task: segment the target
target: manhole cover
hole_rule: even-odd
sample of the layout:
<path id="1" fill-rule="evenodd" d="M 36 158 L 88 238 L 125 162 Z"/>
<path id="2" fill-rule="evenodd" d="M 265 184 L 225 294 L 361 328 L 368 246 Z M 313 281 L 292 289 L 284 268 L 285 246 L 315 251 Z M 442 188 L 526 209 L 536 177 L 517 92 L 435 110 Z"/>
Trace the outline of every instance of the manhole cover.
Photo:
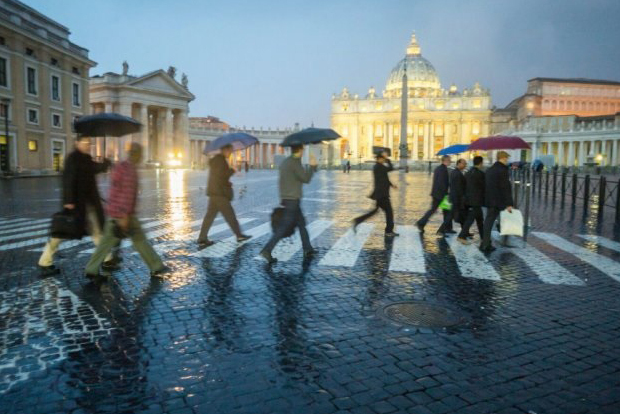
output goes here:
<path id="1" fill-rule="evenodd" d="M 401 324 L 432 328 L 440 328 L 458 325 L 462 319 L 447 308 L 441 306 L 420 302 L 398 302 L 386 306 L 381 309 L 382 316 Z"/>

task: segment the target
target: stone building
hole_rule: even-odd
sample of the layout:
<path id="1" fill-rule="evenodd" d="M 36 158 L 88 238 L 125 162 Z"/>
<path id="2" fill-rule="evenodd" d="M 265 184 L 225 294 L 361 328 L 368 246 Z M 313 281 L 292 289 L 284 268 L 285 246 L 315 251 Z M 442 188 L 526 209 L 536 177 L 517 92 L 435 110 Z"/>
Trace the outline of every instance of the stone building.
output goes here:
<path id="1" fill-rule="evenodd" d="M 336 160 L 349 159 L 353 162 L 362 162 L 372 158 L 372 146 L 389 147 L 397 159 L 399 152 L 402 119 L 406 119 L 406 141 L 406 146 L 409 158 L 413 160 L 426 160 L 435 159 L 435 153 L 445 146 L 460 143 L 468 143 L 482 136 L 490 135 L 491 96 L 489 90 L 482 87 L 477 83 L 472 87 L 461 91 L 454 85 L 446 89 L 442 88 L 438 74 L 432 64 L 422 56 L 420 47 L 414 34 L 408 47 L 404 58 L 396 64 L 389 75 L 385 88 L 380 95 L 372 86 L 363 98 L 344 89 L 341 93 L 332 97 L 331 112 L 331 125 L 343 138 L 336 142 L 334 150 Z M 407 92 L 405 103 L 401 102 L 404 88 Z M 406 84 L 403 78 L 406 73 Z"/>
<path id="2" fill-rule="evenodd" d="M 0 1 L 0 169 L 4 172 L 28 174 L 44 173 L 62 169 L 65 155 L 71 148 L 73 142 L 72 123 L 75 118 L 89 113 L 88 98 L 89 69 L 97 64 L 89 58 L 88 50 L 69 41 L 69 29 L 20 2 L 13 0 Z M 8 138 L 6 133 L 8 125 Z"/>
<path id="3" fill-rule="evenodd" d="M 195 97 L 187 88 L 187 78 L 184 74 L 181 83 L 175 81 L 176 69 L 171 66 L 168 71 L 158 70 L 139 76 L 128 74 L 129 66 L 125 61 L 122 74 L 109 72 L 102 75 L 95 76 L 90 79 L 90 105 L 93 113 L 106 112 L 115 112 L 135 118 L 144 125 L 141 132 L 121 138 L 107 138 L 106 151 L 108 157 L 115 160 L 123 158 L 127 142 L 141 142 L 145 150 L 144 161 L 155 161 L 177 165 L 189 165 L 189 122 L 188 118 L 189 104 Z M 102 139 L 98 139 L 94 155 L 103 156 Z"/>

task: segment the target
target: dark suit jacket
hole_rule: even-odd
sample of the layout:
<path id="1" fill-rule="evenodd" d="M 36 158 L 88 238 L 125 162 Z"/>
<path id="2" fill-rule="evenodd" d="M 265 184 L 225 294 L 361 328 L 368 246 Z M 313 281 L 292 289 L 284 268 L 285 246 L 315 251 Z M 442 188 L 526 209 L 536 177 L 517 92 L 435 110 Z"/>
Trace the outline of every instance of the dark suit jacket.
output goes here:
<path id="1" fill-rule="evenodd" d="M 387 160 L 387 165 L 385 165 L 377 162 L 373 168 L 374 182 L 374 189 L 370 197 L 372 199 L 377 200 L 389 197 L 389 189 L 393 186 L 389 180 L 388 173 L 393 170 L 393 167 L 391 161 Z"/>
<path id="2" fill-rule="evenodd" d="M 207 196 L 222 196 L 232 200 L 233 194 L 232 185 L 229 180 L 234 173 L 234 169 L 230 168 L 225 158 L 222 154 L 218 154 L 209 160 L 209 173 L 207 191 Z"/>
<path id="3" fill-rule="evenodd" d="M 465 206 L 464 197 L 466 189 L 466 182 L 464 174 L 456 168 L 450 172 L 450 186 L 449 191 L 450 201 L 455 209 L 463 209 Z"/>
<path id="4" fill-rule="evenodd" d="M 432 187 L 431 196 L 436 199 L 443 199 L 444 196 L 448 195 L 449 187 L 449 174 L 448 169 L 443 163 L 434 170 Z"/>
<path id="5" fill-rule="evenodd" d="M 485 178 L 485 203 L 487 207 L 497 208 L 501 210 L 513 205 L 512 189 L 509 178 L 509 167 L 499 162 L 494 163 L 492 167 L 487 170 Z"/>
<path id="6" fill-rule="evenodd" d="M 472 207 L 479 207 L 485 204 L 484 194 L 485 192 L 485 173 L 478 168 L 472 167 L 465 175 L 466 182 L 465 201 L 465 205 Z"/>

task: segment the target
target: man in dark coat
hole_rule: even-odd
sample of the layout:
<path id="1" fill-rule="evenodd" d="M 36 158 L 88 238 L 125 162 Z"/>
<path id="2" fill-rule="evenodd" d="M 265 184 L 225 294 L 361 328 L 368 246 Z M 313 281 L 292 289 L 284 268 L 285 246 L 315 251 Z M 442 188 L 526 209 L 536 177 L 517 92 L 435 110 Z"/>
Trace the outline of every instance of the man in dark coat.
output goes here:
<path id="1" fill-rule="evenodd" d="M 199 236 L 197 241 L 199 249 L 203 249 L 215 243 L 207 238 L 211 226 L 219 211 L 222 214 L 239 242 L 247 240 L 252 236 L 243 235 L 242 233 L 233 208 L 231 204 L 233 197 L 232 183 L 229 182 L 231 176 L 235 173 L 234 169 L 230 168 L 226 160 L 232 153 L 233 149 L 230 144 L 220 149 L 220 154 L 215 155 L 209 162 L 209 176 L 208 180 L 207 193 L 209 200 L 208 208 L 204 218 Z"/>
<path id="2" fill-rule="evenodd" d="M 462 226 L 465 220 L 466 213 L 465 202 L 466 180 L 465 181 L 464 171 L 467 166 L 467 161 L 461 158 L 457 161 L 455 169 L 450 172 L 450 179 L 449 198 L 452 205 L 452 219 L 457 222 Z"/>
<path id="3" fill-rule="evenodd" d="M 491 244 L 491 234 L 493 225 L 500 213 L 504 209 L 510 213 L 512 212 L 513 199 L 511 186 L 509 178 L 509 170 L 508 163 L 509 153 L 500 150 L 497 155 L 497 161 L 487 170 L 485 178 L 485 204 L 487 207 L 487 213 L 483 227 L 483 238 L 480 246 L 480 250 L 485 253 L 489 253 L 496 249 Z"/>
<path id="4" fill-rule="evenodd" d="M 74 211 L 84 235 L 90 234 L 94 243 L 98 246 L 105 219 L 95 175 L 107 171 L 111 163 L 107 159 L 102 163 L 94 162 L 90 154 L 90 137 L 78 137 L 75 144 L 75 149 L 66 157 L 62 178 L 62 190 L 63 208 Z M 46 245 L 38 263 L 42 277 L 60 273 L 58 269 L 53 265 L 53 257 L 63 239 L 50 238 Z M 106 259 L 105 265 L 111 268 L 116 268 L 111 262 L 113 255 L 109 255 Z"/>
<path id="5" fill-rule="evenodd" d="M 358 217 L 353 220 L 354 231 L 358 225 L 374 215 L 381 209 L 384 211 L 386 218 L 385 237 L 392 237 L 399 236 L 393 232 L 394 227 L 393 216 L 393 210 L 391 204 L 389 192 L 391 187 L 397 188 L 389 181 L 388 173 L 393 170 L 393 166 L 386 153 L 382 152 L 376 156 L 376 163 L 373 168 L 374 182 L 374 189 L 370 198 L 376 201 L 376 207 L 368 213 Z"/>
<path id="6" fill-rule="evenodd" d="M 466 184 L 465 197 L 465 203 L 467 214 L 460 233 L 457 240 L 465 245 L 470 243 L 466 240 L 469 236 L 469 231 L 474 221 L 476 221 L 480 237 L 483 235 L 483 216 L 482 207 L 484 204 L 485 180 L 485 174 L 482 170 L 483 164 L 483 157 L 477 155 L 473 160 L 474 165 L 465 175 Z"/>
<path id="7" fill-rule="evenodd" d="M 451 163 L 451 160 L 449 156 L 442 156 L 441 163 L 434 171 L 431 195 L 432 199 L 430 208 L 421 219 L 416 222 L 416 225 L 421 232 L 424 233 L 424 228 L 430 218 L 435 212 L 443 199 L 449 192 L 449 174 L 448 167 Z M 444 235 L 447 233 L 456 233 L 452 230 L 451 219 L 451 214 L 450 210 L 443 210 L 443 222 L 437 233 Z"/>

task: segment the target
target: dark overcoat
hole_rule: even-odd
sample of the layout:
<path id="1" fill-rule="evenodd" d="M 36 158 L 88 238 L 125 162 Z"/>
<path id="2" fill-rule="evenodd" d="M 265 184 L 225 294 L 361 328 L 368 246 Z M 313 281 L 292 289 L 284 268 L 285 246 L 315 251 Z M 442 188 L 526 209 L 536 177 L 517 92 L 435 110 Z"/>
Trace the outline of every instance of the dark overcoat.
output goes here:
<path id="1" fill-rule="evenodd" d="M 486 172 L 485 179 L 485 206 L 491 208 L 496 208 L 502 210 L 509 206 L 513 205 L 512 189 L 509 178 L 509 167 L 498 161 L 493 164 Z"/>
<path id="2" fill-rule="evenodd" d="M 207 196 L 221 196 L 225 197 L 229 200 L 233 199 L 232 183 L 230 182 L 230 178 L 235 172 L 235 170 L 231 168 L 225 158 L 222 154 L 217 154 L 209 160 L 209 172 L 207 190 Z"/>
<path id="3" fill-rule="evenodd" d="M 473 167 L 465 175 L 466 182 L 465 199 L 465 204 L 470 207 L 480 207 L 484 205 L 485 201 L 484 197 L 485 189 L 485 173 L 481 170 L 479 168 Z"/>
<path id="4" fill-rule="evenodd" d="M 374 189 L 370 197 L 370 198 L 374 200 L 378 200 L 389 197 L 390 186 L 391 188 L 393 186 L 388 177 L 388 173 L 393 170 L 393 166 L 390 160 L 387 160 L 385 165 L 381 163 L 376 163 L 373 168 L 374 182 Z"/>
<path id="5" fill-rule="evenodd" d="M 435 168 L 433 175 L 433 179 L 432 190 L 430 195 L 435 199 L 441 200 L 448 194 L 449 188 L 449 175 L 448 168 L 444 164 L 440 164 L 439 166 Z"/>

